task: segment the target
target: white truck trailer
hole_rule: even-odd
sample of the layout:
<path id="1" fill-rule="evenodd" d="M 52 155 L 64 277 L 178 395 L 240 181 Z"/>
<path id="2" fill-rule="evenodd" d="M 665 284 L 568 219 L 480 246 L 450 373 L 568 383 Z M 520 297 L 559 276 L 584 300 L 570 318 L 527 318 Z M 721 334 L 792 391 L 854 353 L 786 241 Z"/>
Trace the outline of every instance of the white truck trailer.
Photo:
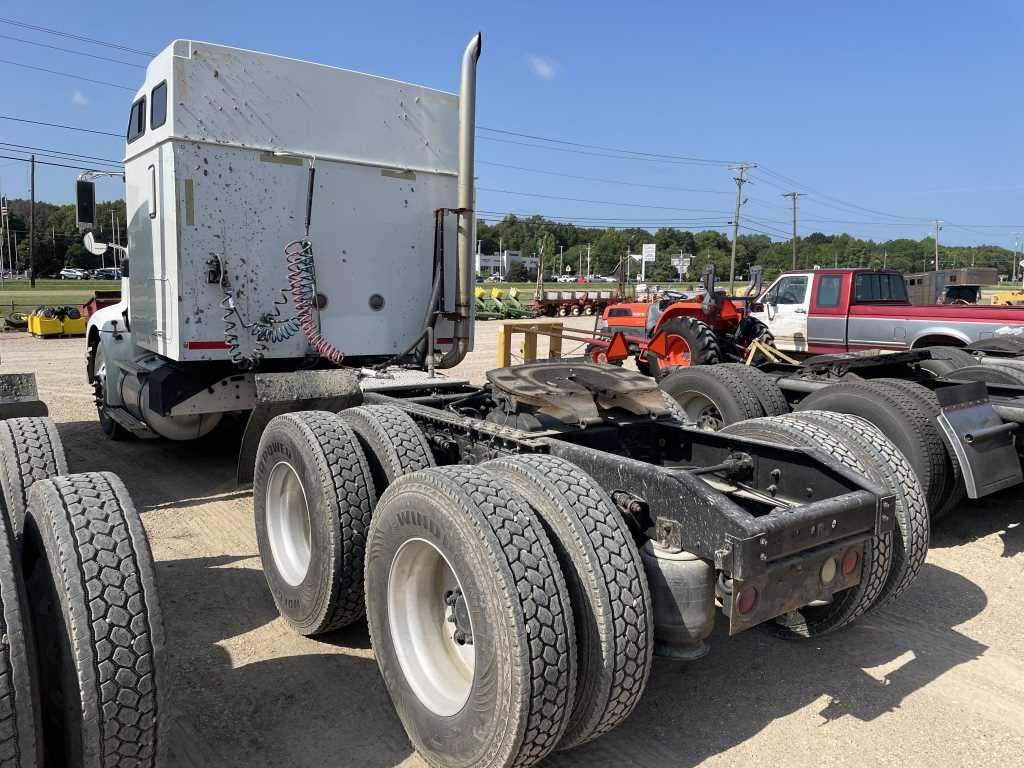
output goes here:
<path id="1" fill-rule="evenodd" d="M 154 59 L 130 110 L 125 165 L 130 267 L 122 304 L 93 314 L 88 331 L 88 369 L 104 430 L 112 437 L 202 438 L 229 411 L 249 415 L 239 451 L 239 479 L 252 484 L 256 533 L 267 583 L 282 616 L 298 632 L 314 636 L 366 617 L 383 680 L 412 743 L 432 766 L 530 766 L 552 752 L 594 739 L 626 720 L 644 692 L 654 654 L 691 659 L 702 656 L 720 608 L 733 634 L 761 624 L 786 639 L 813 638 L 835 630 L 907 591 L 925 560 L 929 526 L 922 489 L 905 459 L 877 429 L 844 415 L 774 414 L 756 398 L 748 404 L 754 418 L 717 433 L 695 429 L 674 418 L 679 409 L 646 377 L 610 366 L 554 361 L 491 371 L 483 387 L 435 374 L 461 360 L 472 344 L 474 119 L 480 36 L 464 49 L 459 96 L 344 70 L 192 41 L 176 41 Z M 90 226 L 92 188 L 80 182 L 80 222 Z"/>

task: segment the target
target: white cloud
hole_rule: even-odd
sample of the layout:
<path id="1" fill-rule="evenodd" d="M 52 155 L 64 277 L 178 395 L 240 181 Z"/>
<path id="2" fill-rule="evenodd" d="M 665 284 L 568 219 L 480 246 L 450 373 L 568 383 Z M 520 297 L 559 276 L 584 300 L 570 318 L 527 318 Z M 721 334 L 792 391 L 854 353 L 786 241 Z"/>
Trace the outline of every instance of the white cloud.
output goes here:
<path id="1" fill-rule="evenodd" d="M 88 105 L 88 101 L 81 91 L 75 90 L 71 97 L 71 102 L 78 106 L 84 107 Z"/>
<path id="2" fill-rule="evenodd" d="M 534 55 L 527 55 L 527 61 L 530 68 L 535 75 L 545 80 L 553 80 L 556 75 L 556 65 L 552 60 Z"/>

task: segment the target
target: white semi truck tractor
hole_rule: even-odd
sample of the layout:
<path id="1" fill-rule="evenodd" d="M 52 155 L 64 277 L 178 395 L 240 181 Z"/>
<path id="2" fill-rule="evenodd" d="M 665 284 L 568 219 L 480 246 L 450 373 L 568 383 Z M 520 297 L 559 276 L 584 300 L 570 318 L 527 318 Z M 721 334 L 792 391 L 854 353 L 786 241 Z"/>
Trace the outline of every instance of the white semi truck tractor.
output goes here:
<path id="1" fill-rule="evenodd" d="M 88 370 L 104 431 L 112 437 L 202 438 L 228 412 L 249 418 L 239 449 L 238 480 L 252 484 L 255 529 L 267 584 L 282 616 L 295 631 L 314 636 L 365 618 L 384 683 L 413 745 L 432 766 L 527 767 L 551 753 L 593 740 L 627 720 L 644 693 L 654 654 L 694 661 L 708 650 L 705 640 L 720 619 L 733 634 L 761 625 L 789 639 L 814 638 L 845 626 L 910 589 L 927 552 L 928 520 L 921 488 L 905 459 L 876 428 L 846 415 L 783 414 L 786 405 L 747 391 L 743 420 L 718 433 L 698 430 L 674 417 L 680 411 L 648 377 L 612 366 L 557 360 L 491 371 L 482 387 L 441 375 L 472 348 L 475 100 L 479 34 L 464 49 L 458 95 L 341 69 L 189 40 L 175 41 L 153 59 L 130 109 L 125 154 L 128 254 L 123 302 L 94 314 L 88 328 Z M 79 220 L 89 228 L 94 189 L 87 177 L 79 182 Z"/>

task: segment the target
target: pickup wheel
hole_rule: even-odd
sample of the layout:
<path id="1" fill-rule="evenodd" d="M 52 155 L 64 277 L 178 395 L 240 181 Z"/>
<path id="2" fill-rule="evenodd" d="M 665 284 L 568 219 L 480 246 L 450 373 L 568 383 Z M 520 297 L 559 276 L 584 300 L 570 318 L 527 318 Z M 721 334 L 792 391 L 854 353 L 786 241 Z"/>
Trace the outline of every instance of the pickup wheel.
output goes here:
<path id="1" fill-rule="evenodd" d="M 705 323 L 692 317 L 677 317 L 667 320 L 658 330 L 666 334 L 667 353 L 664 358 L 648 353 L 647 358 L 651 372 L 655 379 L 659 379 L 677 369 L 693 366 L 717 364 L 722 358 L 717 337 L 712 328 Z"/>
<path id="2" fill-rule="evenodd" d="M 749 419 L 764 416 L 765 412 L 755 390 L 750 384 L 748 379 L 723 365 L 716 365 L 681 369 L 674 371 L 659 381 L 659 387 L 675 399 L 686 415 L 686 422 L 706 431 L 716 431 L 725 426 Z"/>
<path id="3" fill-rule="evenodd" d="M 924 494 L 909 462 L 877 427 L 856 416 L 819 411 L 805 411 L 794 415 L 799 419 L 807 420 L 820 425 L 835 437 L 848 443 L 861 463 L 863 474 L 896 496 L 896 510 L 897 535 L 893 539 L 893 563 L 889 576 L 876 604 L 880 605 L 903 594 L 916 578 L 926 559 L 930 541 L 930 520 Z"/>
<path id="4" fill-rule="evenodd" d="M 958 380 L 973 381 L 980 381 L 988 384 L 999 385 L 1024 386 L 1024 367 L 1004 364 L 975 364 L 960 368 L 949 374 L 949 378 Z"/>
<path id="5" fill-rule="evenodd" d="M 928 409 L 916 398 L 900 387 L 877 381 L 840 382 L 812 393 L 803 399 L 796 407 L 796 411 L 812 410 L 831 411 L 859 416 L 878 427 L 901 451 L 913 467 L 928 499 L 928 507 L 932 512 L 941 508 L 946 484 L 946 447 Z"/>
<path id="6" fill-rule="evenodd" d="M 942 496 L 943 500 L 940 506 L 932 512 L 932 518 L 937 519 L 946 515 L 955 510 L 966 496 L 966 489 L 963 479 L 963 473 L 954 449 L 944 431 L 937 429 L 946 451 L 946 480 Z M 941 410 L 937 397 L 933 391 L 915 382 L 902 379 L 886 378 L 876 380 L 898 387 L 919 401 L 920 405 L 929 413 L 933 421 L 940 414 Z"/>
<path id="7" fill-rule="evenodd" d="M 9 521 L 15 540 L 19 542 L 23 530 L 30 489 L 35 482 L 55 476 L 68 474 L 68 466 L 63 447 L 54 422 L 49 417 L 21 417 L 0 421 L 0 509 Z"/>
<path id="8" fill-rule="evenodd" d="M 574 708 L 559 749 L 571 748 L 610 731 L 628 717 L 644 692 L 653 658 L 654 632 L 652 605 L 643 563 L 626 523 L 606 492 L 588 475 L 566 460 L 544 454 L 495 459 L 481 467 L 502 479 L 526 501 L 539 518 L 553 546 L 567 584 L 573 610 L 578 651 L 578 679 Z"/>
<path id="9" fill-rule="evenodd" d="M 163 621 L 157 594 L 154 562 L 142 522 L 122 482 L 114 474 L 92 472 L 62 476 L 38 482 L 31 491 L 23 545 L 23 562 L 38 644 L 47 765 L 89 768 L 129 765 L 139 768 L 155 768 L 163 763 L 165 694 Z"/>
<path id="10" fill-rule="evenodd" d="M 408 413 L 393 405 L 364 405 L 340 411 L 339 415 L 354 432 L 366 456 L 378 499 L 389 484 L 399 477 L 415 471 L 437 465 L 425 434 Z"/>
<path id="11" fill-rule="evenodd" d="M 266 580 L 279 612 L 298 634 L 312 636 L 336 629 L 358 620 L 364 615 L 363 574 L 366 537 L 376 496 L 369 464 L 354 432 L 341 417 L 325 411 L 304 411 L 277 416 L 268 424 L 260 441 L 254 472 L 253 498 L 257 541 Z"/>
<path id="12" fill-rule="evenodd" d="M 567 727 L 575 699 L 577 654 L 570 597 L 554 549 L 539 519 L 505 481 L 478 467 L 457 465 L 423 470 L 398 479 L 387 490 L 376 509 L 369 532 L 366 582 L 368 623 L 374 653 L 388 691 L 412 744 L 429 765 L 527 768 L 554 751 Z"/>
<path id="13" fill-rule="evenodd" d="M 945 346 L 929 346 L 918 348 L 914 351 L 926 351 L 930 353 L 930 359 L 920 361 L 918 366 L 936 376 L 944 376 L 958 369 L 973 365 L 979 361 L 975 356 L 961 348 Z"/>
<path id="14" fill-rule="evenodd" d="M 806 606 L 776 619 L 763 627 L 786 639 L 800 639 L 820 636 L 836 630 L 850 623 L 873 607 L 883 595 L 893 566 L 893 534 L 889 532 L 875 535 L 866 542 L 860 583 L 835 595 L 830 603 L 824 605 Z M 723 429 L 724 433 L 751 437 L 789 446 L 812 448 L 825 452 L 839 463 L 863 474 L 869 475 L 864 459 L 851 440 L 837 435 L 831 430 L 793 414 L 783 416 L 761 418 L 733 424 Z"/>

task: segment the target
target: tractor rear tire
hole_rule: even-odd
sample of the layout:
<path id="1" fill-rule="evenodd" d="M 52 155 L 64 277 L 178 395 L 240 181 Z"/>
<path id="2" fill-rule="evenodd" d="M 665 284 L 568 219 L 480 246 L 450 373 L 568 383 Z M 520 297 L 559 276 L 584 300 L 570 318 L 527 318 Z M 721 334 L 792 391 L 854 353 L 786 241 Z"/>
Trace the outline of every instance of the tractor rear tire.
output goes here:
<path id="1" fill-rule="evenodd" d="M 726 366 L 716 365 L 678 369 L 659 381 L 659 387 L 675 399 L 685 414 L 687 423 L 708 431 L 716 431 L 725 426 L 749 419 L 763 417 L 765 413 L 756 391 L 747 381 Z"/>
<path id="2" fill-rule="evenodd" d="M 30 489 L 35 482 L 55 476 L 68 474 L 68 466 L 63 447 L 54 422 L 48 417 L 21 417 L 0 421 L 0 510 L 9 520 L 15 541 L 20 541 L 23 529 Z"/>
<path id="3" fill-rule="evenodd" d="M 9 522 L 0 514 L 0 633 L 5 640 L 0 645 L 0 699 L 3 703 L 0 713 L 0 765 L 16 768 L 34 768 L 42 763 L 43 740 L 37 658 L 27 593 L 12 531 Z"/>
<path id="4" fill-rule="evenodd" d="M 1018 366 L 1010 364 L 974 364 L 956 370 L 947 376 L 952 379 L 970 381 L 980 381 L 987 384 L 998 385 L 1024 386 L 1024 366 Z"/>
<path id="5" fill-rule="evenodd" d="M 367 615 L 373 650 L 386 687 L 413 746 L 430 765 L 478 766 L 482 768 L 525 768 L 538 762 L 557 747 L 569 722 L 575 700 L 577 651 L 569 593 L 553 547 L 540 521 L 524 501 L 500 479 L 478 467 L 458 465 L 423 470 L 397 479 L 382 497 L 370 526 L 366 575 Z"/>
<path id="6" fill-rule="evenodd" d="M 955 510 L 966 496 L 966 489 L 961 466 L 951 443 L 943 430 L 937 429 L 946 449 L 946 481 L 942 496 L 943 500 L 941 504 L 932 514 L 932 519 L 938 519 Z M 921 405 L 931 416 L 933 420 L 940 414 L 941 410 L 937 397 L 933 391 L 913 381 L 891 378 L 885 378 L 876 380 L 898 387 L 917 399 Z"/>
<path id="7" fill-rule="evenodd" d="M 298 634 L 313 636 L 343 627 L 364 617 L 363 575 L 366 538 L 376 498 L 370 466 L 353 429 L 338 415 L 323 411 L 304 411 L 277 416 L 269 423 L 261 439 L 255 466 L 253 493 L 256 534 L 265 577 L 280 614 Z"/>
<path id="8" fill-rule="evenodd" d="M 871 609 L 882 596 L 892 570 L 893 560 L 893 534 L 889 532 L 870 537 L 865 544 L 861 581 L 855 586 L 837 593 L 829 604 L 817 606 L 805 606 L 762 626 L 785 639 L 802 639 L 816 637 L 830 633 L 850 623 Z M 869 471 L 861 454 L 855 450 L 851 441 L 836 436 L 833 431 L 794 414 L 756 419 L 729 425 L 723 432 L 796 447 L 812 448 L 825 452 L 842 465 L 866 475 Z"/>
<path id="9" fill-rule="evenodd" d="M 393 405 L 364 405 L 340 411 L 339 415 L 354 432 L 367 459 L 373 479 L 377 499 L 381 496 L 389 484 L 399 477 L 424 468 L 435 466 L 436 462 L 425 434 L 408 413 Z"/>
<path id="10" fill-rule="evenodd" d="M 947 461 L 946 447 L 927 407 L 901 387 L 877 381 L 839 382 L 812 393 L 795 406 L 797 411 L 812 410 L 830 411 L 860 416 L 877 427 L 899 448 L 914 469 L 928 500 L 928 507 L 933 513 L 941 508 L 946 487 Z"/>
<path id="11" fill-rule="evenodd" d="M 958 369 L 976 364 L 979 360 L 967 351 L 957 347 L 941 346 L 920 347 L 916 351 L 927 351 L 931 353 L 931 359 L 921 361 L 918 365 L 922 369 L 927 371 L 936 376 L 945 376 Z"/>
<path id="12" fill-rule="evenodd" d="M 857 416 L 819 411 L 805 411 L 795 414 L 796 418 L 810 421 L 820 425 L 838 439 L 847 442 L 864 467 L 863 474 L 896 496 L 895 514 L 897 527 L 893 540 L 893 561 L 890 574 L 877 601 L 878 606 L 903 594 L 917 577 L 926 560 L 930 541 L 930 518 L 924 494 L 908 461 L 878 428 Z"/>
<path id="13" fill-rule="evenodd" d="M 665 359 L 649 353 L 647 357 L 651 372 L 655 379 L 659 379 L 675 370 L 692 366 L 711 365 L 719 363 L 722 357 L 717 337 L 713 329 L 702 321 L 692 317 L 676 317 L 665 321 L 660 330 L 666 335 L 669 353 Z"/>
<path id="14" fill-rule="evenodd" d="M 151 768 L 161 765 L 166 735 L 162 732 L 167 682 L 162 665 L 164 633 L 153 559 L 142 522 L 122 482 L 114 474 L 89 472 L 58 477 L 36 483 L 31 492 L 23 544 L 23 561 L 39 650 L 46 764 L 90 768 L 124 765 Z"/>
<path id="15" fill-rule="evenodd" d="M 563 458 L 538 454 L 499 459 L 482 464 L 482 468 L 504 481 L 526 501 L 539 518 L 553 546 L 567 584 L 574 615 L 578 657 L 578 679 L 574 709 L 558 749 L 567 749 L 594 739 L 621 724 L 634 709 L 646 687 L 654 651 L 654 627 L 651 598 L 643 563 L 628 527 L 607 493 L 587 474 Z"/>

